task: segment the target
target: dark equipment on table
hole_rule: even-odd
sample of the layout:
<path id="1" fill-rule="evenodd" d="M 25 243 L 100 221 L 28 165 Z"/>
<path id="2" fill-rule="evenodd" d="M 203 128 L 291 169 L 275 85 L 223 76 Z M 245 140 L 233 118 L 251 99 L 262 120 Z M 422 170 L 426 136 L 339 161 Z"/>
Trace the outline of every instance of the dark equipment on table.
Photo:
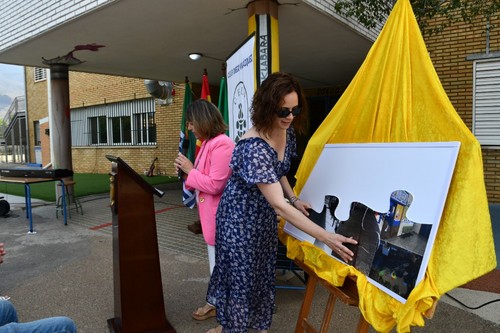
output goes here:
<path id="1" fill-rule="evenodd" d="M 0 169 L 0 176 L 5 177 L 12 177 L 35 178 L 62 178 L 69 177 L 73 176 L 73 171 L 68 169 L 33 169 L 28 168 L 24 169 L 17 168 L 15 169 Z"/>

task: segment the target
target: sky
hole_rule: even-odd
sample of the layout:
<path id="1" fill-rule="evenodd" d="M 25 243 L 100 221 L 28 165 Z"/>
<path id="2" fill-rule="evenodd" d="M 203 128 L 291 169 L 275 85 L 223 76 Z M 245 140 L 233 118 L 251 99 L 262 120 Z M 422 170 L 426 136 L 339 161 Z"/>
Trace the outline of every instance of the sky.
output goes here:
<path id="1" fill-rule="evenodd" d="M 6 111 L 15 97 L 22 96 L 25 94 L 24 85 L 24 70 L 22 66 L 17 66 L 4 64 L 0 64 L 0 115 L 2 119 Z"/>

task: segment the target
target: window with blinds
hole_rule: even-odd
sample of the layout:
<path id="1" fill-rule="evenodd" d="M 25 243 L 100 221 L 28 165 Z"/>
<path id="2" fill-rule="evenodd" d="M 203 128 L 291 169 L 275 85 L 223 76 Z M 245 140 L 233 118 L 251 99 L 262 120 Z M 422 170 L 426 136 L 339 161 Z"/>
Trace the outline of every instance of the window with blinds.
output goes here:
<path id="1" fill-rule="evenodd" d="M 496 145 L 500 146 L 500 58 L 488 60 L 476 60 L 474 63 L 474 76 L 473 99 L 473 132 L 481 145 Z"/>
<path id="2" fill-rule="evenodd" d="M 142 99 L 78 108 L 71 110 L 71 124 L 72 146 L 76 147 L 95 146 L 100 146 L 104 145 L 109 146 L 156 145 L 155 103 L 153 98 Z"/>

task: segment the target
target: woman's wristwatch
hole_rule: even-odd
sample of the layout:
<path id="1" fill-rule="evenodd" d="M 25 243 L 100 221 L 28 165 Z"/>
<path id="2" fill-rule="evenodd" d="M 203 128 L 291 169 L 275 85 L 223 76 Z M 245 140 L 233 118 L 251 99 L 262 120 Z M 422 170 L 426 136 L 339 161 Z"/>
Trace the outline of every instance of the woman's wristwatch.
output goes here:
<path id="1" fill-rule="evenodd" d="M 295 196 L 292 196 L 289 200 L 290 203 L 293 207 L 295 203 L 299 200 L 301 200 Z"/>

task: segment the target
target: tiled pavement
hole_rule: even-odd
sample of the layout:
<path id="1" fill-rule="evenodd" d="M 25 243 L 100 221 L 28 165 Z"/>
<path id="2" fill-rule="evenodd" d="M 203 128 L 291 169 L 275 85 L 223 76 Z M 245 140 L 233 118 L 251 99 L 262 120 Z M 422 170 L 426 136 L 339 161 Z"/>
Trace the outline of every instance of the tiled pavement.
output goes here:
<path id="1" fill-rule="evenodd" d="M 172 191 L 166 190 L 164 196 L 161 198 L 154 196 L 156 221 L 158 238 L 158 243 L 160 250 L 168 250 L 202 259 L 207 259 L 206 248 L 202 235 L 195 235 L 187 229 L 187 225 L 191 224 L 198 219 L 197 210 L 185 207 L 182 203 L 180 191 L 175 190 L 175 184 Z M 109 206 L 108 194 L 103 195 L 92 196 L 80 199 L 84 212 L 83 216 L 72 211 L 71 214 L 70 223 L 74 224 L 96 231 L 111 235 L 112 231 L 111 225 L 112 217 L 111 210 Z M 92 209 L 92 214 L 84 214 L 87 209 Z M 48 209 L 46 217 L 50 217 L 51 213 Z"/>

